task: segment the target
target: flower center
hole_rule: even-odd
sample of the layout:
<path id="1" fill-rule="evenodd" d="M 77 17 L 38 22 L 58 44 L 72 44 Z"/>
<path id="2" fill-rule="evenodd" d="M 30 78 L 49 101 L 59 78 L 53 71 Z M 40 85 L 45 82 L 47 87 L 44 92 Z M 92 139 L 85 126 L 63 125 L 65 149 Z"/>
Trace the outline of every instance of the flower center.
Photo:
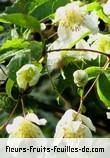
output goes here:
<path id="1" fill-rule="evenodd" d="M 35 125 L 31 122 L 26 120 L 25 120 L 23 121 L 22 121 L 18 128 L 10 134 L 12 135 L 10 136 L 17 138 L 36 138 L 43 137 L 42 131 L 41 131 L 39 127 Z"/>
<path id="2" fill-rule="evenodd" d="M 84 129 L 81 125 L 78 130 L 76 130 L 78 131 L 74 133 L 74 132 L 70 130 L 72 129 L 66 128 L 64 130 L 64 138 L 83 138 L 84 136 Z"/>
<path id="3" fill-rule="evenodd" d="M 69 9 L 66 9 L 64 18 L 61 20 L 61 25 L 62 25 L 73 30 L 74 30 L 78 29 L 81 23 L 82 23 L 83 17 L 82 16 L 77 10 L 68 8 Z"/>
<path id="4" fill-rule="evenodd" d="M 22 75 L 21 75 L 24 80 L 28 81 L 28 82 L 32 80 L 32 79 L 35 74 L 34 70 L 31 68 L 30 68 L 24 72 L 22 72 Z"/>
<path id="5" fill-rule="evenodd" d="M 108 37 L 104 37 L 99 40 L 98 49 L 103 52 L 108 53 L 110 52 L 110 38 Z"/>

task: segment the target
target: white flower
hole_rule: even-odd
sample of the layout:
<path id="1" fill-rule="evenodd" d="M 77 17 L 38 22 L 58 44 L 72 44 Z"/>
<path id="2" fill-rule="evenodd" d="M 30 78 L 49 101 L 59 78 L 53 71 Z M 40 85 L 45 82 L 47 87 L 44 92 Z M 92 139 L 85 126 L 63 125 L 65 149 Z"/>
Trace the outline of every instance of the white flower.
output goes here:
<path id="1" fill-rule="evenodd" d="M 77 52 L 73 51 L 69 51 L 66 55 L 69 57 L 78 58 L 76 59 L 82 60 L 86 59 L 87 60 L 93 60 L 97 58 L 99 54 L 90 52 L 91 51 L 75 51 Z M 81 49 L 91 49 L 92 51 L 93 48 L 89 46 L 91 45 L 87 44 L 89 43 L 84 40 L 81 40 L 81 41 L 77 43 L 75 48 L 78 49 L 76 48 Z"/>
<path id="2" fill-rule="evenodd" d="M 78 26 L 82 23 L 83 19 L 82 14 L 81 14 L 79 6 L 75 3 L 70 3 L 66 5 L 66 6 L 58 8 L 55 15 L 55 22 L 59 22 L 60 27 L 61 25 L 71 29 L 76 29 L 74 28 Z"/>
<path id="3" fill-rule="evenodd" d="M 5 66 L 4 65 L 0 65 L 0 85 L 1 85 L 6 81 L 7 77 L 7 70 Z"/>
<path id="4" fill-rule="evenodd" d="M 110 15 L 110 0 L 108 0 L 106 4 L 103 6 L 103 10 L 105 14 Z"/>
<path id="5" fill-rule="evenodd" d="M 28 144 L 33 145 L 31 144 L 35 145 L 37 142 L 34 144 L 32 143 L 34 143 L 33 139 L 27 139 L 30 138 L 41 138 L 45 139 L 43 134 L 41 130 L 37 125 L 44 125 L 48 122 L 44 119 L 39 119 L 34 113 L 30 113 L 25 116 L 26 117 L 19 116 L 14 119 L 12 124 L 8 124 L 6 128 L 7 132 L 9 133 L 9 137 L 7 143 L 7 145 L 11 147 L 12 148 L 17 147 L 15 148 L 23 147 Z M 21 157 L 22 152 L 21 154 L 16 152 L 12 152 L 13 156 L 16 156 Z"/>
<path id="6" fill-rule="evenodd" d="M 94 131 L 95 133 L 95 127 L 93 125 L 91 120 L 87 117 L 83 115 L 79 114 L 75 111 L 71 109 L 70 109 L 68 110 L 67 110 L 58 123 L 56 127 L 56 131 L 54 137 L 55 138 L 61 138 L 60 140 L 60 142 L 62 138 L 85 138 L 92 137 L 91 131 L 90 130 Z"/>
<path id="7" fill-rule="evenodd" d="M 44 137 L 42 132 L 38 126 L 37 125 L 45 125 L 48 122 L 44 119 L 39 119 L 34 113 L 30 113 L 26 115 L 25 118 L 21 116 L 19 116 L 14 119 L 12 124 L 7 125 L 6 129 L 7 131 L 10 135 L 9 137 L 12 138 L 37 138 Z M 36 125 L 34 124 L 38 124 Z"/>
<path id="8" fill-rule="evenodd" d="M 73 2 L 75 3 L 70 3 L 63 7 L 58 8 L 55 15 L 55 19 L 54 22 L 59 24 L 58 27 L 58 39 L 54 42 L 51 45 L 48 49 L 49 50 L 59 49 L 68 48 L 72 48 L 75 42 L 80 39 L 80 37 L 86 33 L 90 32 L 91 29 L 93 32 L 94 33 L 98 32 L 98 18 L 95 12 L 93 12 L 89 15 L 90 14 L 85 13 L 84 8 L 80 8 L 77 3 Z M 59 65 L 60 63 L 61 65 L 64 58 L 62 57 L 71 57 L 81 59 L 88 59 L 86 60 L 96 59 L 97 55 L 90 52 L 84 52 L 78 53 L 80 52 L 71 51 L 66 53 L 62 52 L 57 52 L 58 51 L 48 54 L 47 61 L 47 66 L 48 64 L 50 69 L 55 69 L 59 67 Z M 85 41 L 81 41 L 78 45 L 77 43 L 77 47 L 90 48 L 90 47 Z"/>
<path id="9" fill-rule="evenodd" d="M 103 52 L 109 54 L 110 52 L 110 36 L 108 35 L 99 34 L 95 35 L 91 35 L 89 41 L 87 41 L 91 44 L 91 48 L 95 50 Z"/>
<path id="10" fill-rule="evenodd" d="M 40 73 L 39 70 L 35 65 L 31 64 L 27 64 L 25 65 L 18 70 L 17 73 L 16 72 L 18 86 L 22 89 L 26 90 L 27 88 L 35 85 L 38 81 L 40 77 Z"/>
<path id="11" fill-rule="evenodd" d="M 99 24 L 97 16 L 95 12 L 92 12 L 90 15 L 86 13 L 85 12 L 83 8 L 79 7 L 77 3 L 73 2 L 74 3 L 70 3 L 63 7 L 58 8 L 55 15 L 55 19 L 54 22 L 58 22 L 59 23 L 58 32 L 59 38 L 61 34 L 61 32 L 67 33 L 65 34 L 71 35 L 68 33 L 72 32 L 70 33 L 72 34 L 76 31 L 80 30 L 80 26 L 82 26 L 88 29 L 93 31 L 94 33 L 98 32 L 99 28 L 98 30 L 98 22 Z M 63 37 L 63 34 L 62 35 Z"/>

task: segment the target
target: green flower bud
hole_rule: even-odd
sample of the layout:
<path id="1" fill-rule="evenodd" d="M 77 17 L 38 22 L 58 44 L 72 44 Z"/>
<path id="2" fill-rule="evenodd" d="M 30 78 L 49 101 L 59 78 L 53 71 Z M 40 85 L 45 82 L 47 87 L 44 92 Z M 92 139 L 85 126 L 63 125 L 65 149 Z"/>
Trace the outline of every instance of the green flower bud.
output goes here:
<path id="1" fill-rule="evenodd" d="M 88 80 L 88 74 L 83 70 L 78 70 L 74 72 L 73 75 L 74 79 L 74 83 L 79 87 L 84 87 L 86 84 Z"/>

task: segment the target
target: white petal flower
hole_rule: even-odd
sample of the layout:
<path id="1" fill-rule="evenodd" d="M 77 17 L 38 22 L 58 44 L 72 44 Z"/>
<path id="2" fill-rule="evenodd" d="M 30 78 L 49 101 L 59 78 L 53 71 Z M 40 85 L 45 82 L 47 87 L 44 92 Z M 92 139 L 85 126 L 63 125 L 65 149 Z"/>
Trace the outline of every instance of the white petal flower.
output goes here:
<path id="1" fill-rule="evenodd" d="M 39 119 L 34 113 L 30 113 L 26 115 L 25 118 L 21 116 L 19 116 L 14 119 L 12 124 L 7 125 L 6 129 L 7 131 L 10 135 L 9 137 L 14 138 L 32 138 L 43 137 L 43 134 L 39 127 L 36 125 L 44 125 L 48 122 L 44 119 Z M 34 123 L 36 124 L 33 124 Z"/>
<path id="2" fill-rule="evenodd" d="M 106 1 L 108 2 L 103 6 L 104 13 L 108 15 L 110 15 L 110 0 Z"/>
<path id="3" fill-rule="evenodd" d="M 87 60 L 96 59 L 98 55 L 94 53 L 89 52 L 85 51 L 87 52 L 81 52 L 83 51 L 80 52 L 76 51 L 78 52 L 72 51 L 67 51 L 67 53 L 64 53 L 64 51 L 60 52 L 61 51 L 54 51 L 56 52 L 48 53 L 47 58 L 47 63 L 49 70 L 52 70 L 58 68 L 63 65 L 63 61 L 64 57 L 66 58 L 71 57 L 76 58 L 80 60 L 85 59 Z M 49 46 L 48 50 L 63 49 L 67 48 L 71 48 L 71 46 L 73 42 L 73 40 L 74 42 L 76 38 L 77 39 L 85 32 L 85 28 L 84 28 L 82 29 L 80 30 L 82 31 L 72 33 L 75 35 L 72 35 L 71 31 L 69 35 L 70 36 L 66 36 L 67 34 L 62 31 L 60 33 L 62 32 L 62 36 L 61 36 L 53 43 Z M 80 41 L 80 42 L 76 44 L 76 48 L 91 49 L 91 48 L 87 42 L 83 40 Z"/>
<path id="4" fill-rule="evenodd" d="M 95 127 L 93 125 L 91 120 L 87 117 L 77 113 L 77 112 L 71 109 L 69 110 L 67 110 L 58 123 L 56 127 L 56 131 L 54 137 L 55 138 L 85 138 L 92 137 L 91 131 L 90 130 L 94 131 L 95 133 Z"/>
<path id="5" fill-rule="evenodd" d="M 79 7 L 77 3 L 73 2 L 74 3 L 70 3 L 63 7 L 58 8 L 55 15 L 55 22 L 58 22 L 59 23 L 58 34 L 59 35 L 61 29 L 63 26 L 63 30 L 65 27 L 65 30 L 71 30 L 71 32 L 79 30 L 81 25 L 91 30 L 95 33 L 98 32 L 98 22 L 99 24 L 97 16 L 95 12 L 91 13 L 90 15 L 84 12 L 84 9 Z"/>
<path id="6" fill-rule="evenodd" d="M 79 51 L 75 52 L 74 50 L 74 52 L 72 51 L 70 52 L 67 53 L 68 58 L 69 56 L 72 57 L 76 58 L 80 60 L 86 59 L 87 60 L 93 60 L 97 58 L 99 54 L 86 51 Z M 90 47 L 88 43 L 84 40 L 81 40 L 81 41 L 77 43 L 75 48 L 84 49 L 92 49 L 92 47 Z"/>
<path id="7" fill-rule="evenodd" d="M 56 11 L 54 23 L 58 23 L 58 39 L 53 43 L 51 45 L 48 49 L 48 50 L 59 49 L 68 48 L 72 48 L 75 42 L 83 35 L 91 30 L 95 33 L 98 32 L 98 18 L 95 12 L 93 12 L 90 14 L 85 13 L 84 8 L 80 8 L 78 5 L 78 3 L 72 2 L 74 3 L 70 3 L 63 7 L 58 8 Z M 63 52 L 52 52 L 54 53 L 49 53 L 47 59 L 47 64 L 50 70 L 52 70 L 58 68 L 61 63 L 62 65 L 62 61 L 64 56 Z M 82 52 L 79 55 L 79 52 L 75 52 L 70 51 L 69 53 L 68 51 L 65 57 L 69 57 L 69 56 L 74 58 L 91 60 L 92 59 L 96 59 L 97 55 L 92 53 Z M 90 47 L 86 42 L 82 41 L 78 44 L 77 43 L 77 47 L 90 48 Z"/>
<path id="8" fill-rule="evenodd" d="M 92 43 L 91 46 L 92 49 L 103 52 L 109 54 L 110 52 L 110 36 L 109 35 L 97 34 L 98 35 L 93 36 L 95 35 L 90 36 L 89 43 Z"/>
<path id="9" fill-rule="evenodd" d="M 81 11 L 79 7 L 76 3 L 70 3 L 66 5 L 66 6 L 58 8 L 56 12 L 55 21 L 55 22 L 59 22 L 60 25 L 67 27 L 67 28 L 74 29 L 75 27 L 80 25 L 81 22 L 82 24 L 83 19 L 82 15 L 80 11 Z"/>
<path id="10" fill-rule="evenodd" d="M 98 56 L 99 54 L 91 52 L 80 52 L 82 58 L 88 60 L 95 60 Z M 93 48 L 89 46 L 91 45 L 87 44 L 89 43 L 84 40 L 81 40 L 80 42 L 76 44 L 76 48 L 88 49 L 92 49 Z"/>
<path id="11" fill-rule="evenodd" d="M 27 64 L 25 65 L 18 70 L 16 74 L 17 76 L 17 82 L 20 88 L 25 90 L 29 87 L 34 86 L 38 81 L 40 77 L 40 73 L 39 70 L 35 65 L 31 64 Z"/>

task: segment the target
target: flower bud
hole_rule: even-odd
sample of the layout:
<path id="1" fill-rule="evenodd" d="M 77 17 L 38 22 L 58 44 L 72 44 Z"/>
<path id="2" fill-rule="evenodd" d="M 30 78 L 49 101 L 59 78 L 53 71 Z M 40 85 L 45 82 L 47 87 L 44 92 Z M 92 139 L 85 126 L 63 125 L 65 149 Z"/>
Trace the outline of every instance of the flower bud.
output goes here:
<path id="1" fill-rule="evenodd" d="M 79 87 L 84 87 L 86 84 L 88 80 L 88 74 L 83 70 L 78 70 L 74 72 L 73 75 L 74 79 L 74 83 Z"/>
<path id="2" fill-rule="evenodd" d="M 36 85 L 40 77 L 40 74 L 39 70 L 35 65 L 31 64 L 27 64 L 25 65 L 20 69 L 18 70 L 16 74 L 17 76 L 17 81 L 19 88 L 26 90 L 27 88 L 35 85 L 35 83 Z"/>
<path id="3" fill-rule="evenodd" d="M 41 23 L 40 25 L 41 27 L 41 31 L 43 31 L 47 28 L 46 27 L 45 23 Z"/>

